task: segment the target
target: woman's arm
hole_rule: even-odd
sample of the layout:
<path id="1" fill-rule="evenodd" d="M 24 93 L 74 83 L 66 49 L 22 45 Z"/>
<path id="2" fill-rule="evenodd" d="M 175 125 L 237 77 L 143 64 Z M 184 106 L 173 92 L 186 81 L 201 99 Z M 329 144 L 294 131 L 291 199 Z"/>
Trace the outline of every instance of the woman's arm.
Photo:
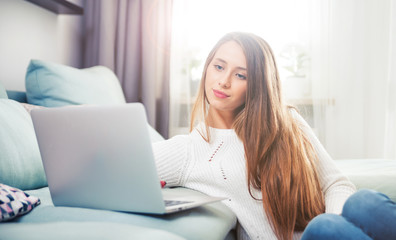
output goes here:
<path id="1" fill-rule="evenodd" d="M 167 186 L 180 186 L 180 185 L 184 170 L 188 161 L 188 148 L 190 139 L 188 135 L 179 135 L 167 140 L 153 143 L 153 150 L 157 168 L 157 170 L 160 180 L 165 181 Z"/>
<path id="2" fill-rule="evenodd" d="M 348 197 L 352 195 L 356 190 L 356 189 L 352 182 L 339 170 L 334 161 L 327 152 L 323 146 L 317 138 L 311 128 L 301 116 L 294 110 L 292 110 L 292 114 L 294 118 L 300 123 L 300 127 L 306 135 L 310 141 L 316 152 L 318 158 L 317 167 L 317 171 L 322 191 L 323 191 L 325 199 L 326 213 L 330 213 L 341 214 L 343 206 Z"/>

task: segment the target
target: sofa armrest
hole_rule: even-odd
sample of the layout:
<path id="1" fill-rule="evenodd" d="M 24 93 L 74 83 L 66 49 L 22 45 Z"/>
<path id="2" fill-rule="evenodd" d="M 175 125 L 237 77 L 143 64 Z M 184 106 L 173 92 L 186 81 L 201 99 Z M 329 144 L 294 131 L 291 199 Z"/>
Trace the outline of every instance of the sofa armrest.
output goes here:
<path id="1" fill-rule="evenodd" d="M 344 174 L 356 185 L 357 189 L 361 189 L 363 188 L 375 190 L 383 193 L 387 195 L 394 201 L 396 201 L 396 190 L 395 186 L 396 178 L 396 161 L 388 159 L 343 159 L 341 160 L 337 160 L 335 161 L 337 165 Z"/>

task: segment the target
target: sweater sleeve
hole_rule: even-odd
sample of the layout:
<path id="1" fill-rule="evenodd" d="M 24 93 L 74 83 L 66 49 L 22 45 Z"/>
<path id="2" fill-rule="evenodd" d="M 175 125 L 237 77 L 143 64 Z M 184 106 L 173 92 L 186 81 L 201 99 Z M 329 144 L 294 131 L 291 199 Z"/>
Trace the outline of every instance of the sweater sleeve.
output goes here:
<path id="1" fill-rule="evenodd" d="M 167 186 L 180 186 L 181 180 L 182 179 L 184 170 L 188 161 L 188 148 L 190 139 L 189 139 L 188 135 L 179 135 L 167 140 L 153 143 L 153 148 L 154 156 L 156 163 L 157 170 L 160 180 L 166 181 Z"/>
<path id="2" fill-rule="evenodd" d="M 292 112 L 293 117 L 298 121 L 303 132 L 304 132 L 311 143 L 318 157 L 317 168 L 318 177 L 320 182 L 321 188 L 325 198 L 326 213 L 341 214 L 343 206 L 349 196 L 353 194 L 356 190 L 356 189 L 352 182 L 339 170 L 334 161 L 317 138 L 311 128 L 301 116 L 294 110 Z"/>

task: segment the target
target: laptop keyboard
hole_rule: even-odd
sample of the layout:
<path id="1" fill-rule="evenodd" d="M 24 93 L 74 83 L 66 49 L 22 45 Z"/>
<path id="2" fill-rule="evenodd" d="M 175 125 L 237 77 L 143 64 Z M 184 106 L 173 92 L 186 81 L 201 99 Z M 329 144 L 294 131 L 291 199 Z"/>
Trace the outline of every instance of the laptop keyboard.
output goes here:
<path id="1" fill-rule="evenodd" d="M 168 200 L 164 200 L 165 206 L 171 206 L 183 204 L 190 203 L 193 201 L 182 201 Z"/>

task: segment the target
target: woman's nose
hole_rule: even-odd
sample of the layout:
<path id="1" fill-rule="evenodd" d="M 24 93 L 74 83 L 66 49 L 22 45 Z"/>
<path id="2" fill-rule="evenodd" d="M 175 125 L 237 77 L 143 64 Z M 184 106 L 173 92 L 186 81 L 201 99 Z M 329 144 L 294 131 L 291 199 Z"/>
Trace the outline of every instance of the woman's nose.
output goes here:
<path id="1" fill-rule="evenodd" d="M 223 88 L 229 88 L 231 85 L 231 78 L 230 74 L 227 74 L 221 78 L 218 83 L 219 86 Z"/>

